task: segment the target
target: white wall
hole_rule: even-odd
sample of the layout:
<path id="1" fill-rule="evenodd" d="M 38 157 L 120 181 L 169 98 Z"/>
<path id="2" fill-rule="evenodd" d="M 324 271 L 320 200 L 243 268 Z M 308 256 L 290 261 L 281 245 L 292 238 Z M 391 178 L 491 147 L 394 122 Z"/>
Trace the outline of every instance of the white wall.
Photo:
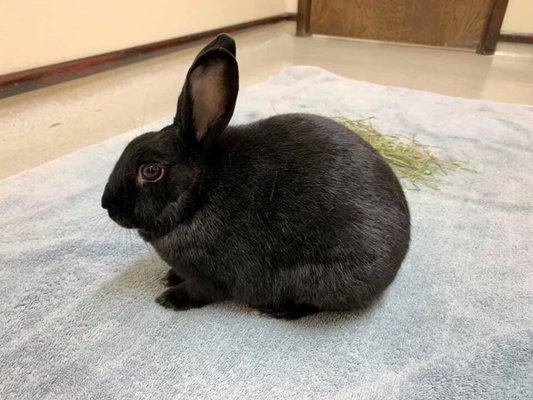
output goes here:
<path id="1" fill-rule="evenodd" d="M 0 75 L 12 72 L 103 53 L 216 28 L 266 17 L 296 10 L 296 0 L 0 0 Z"/>
<path id="2" fill-rule="evenodd" d="M 297 11 L 297 0 L 0 0 L 0 75 L 17 71 L 98 54 L 171 38 L 283 13 Z M 503 31 L 533 33 L 533 0 L 510 0 L 502 28 Z"/>
<path id="3" fill-rule="evenodd" d="M 297 6 L 298 0 L 286 0 L 286 4 L 287 12 L 292 12 L 296 13 L 297 11 Z"/>
<path id="4" fill-rule="evenodd" d="M 508 6 L 502 27 L 502 31 L 507 32 L 512 32 L 533 33 L 533 0 L 509 0 Z"/>

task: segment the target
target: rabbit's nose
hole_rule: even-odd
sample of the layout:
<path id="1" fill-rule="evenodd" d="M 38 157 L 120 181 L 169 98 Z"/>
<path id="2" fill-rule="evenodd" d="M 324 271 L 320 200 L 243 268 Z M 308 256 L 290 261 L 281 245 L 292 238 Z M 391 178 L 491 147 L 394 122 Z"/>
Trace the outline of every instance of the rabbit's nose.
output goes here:
<path id="1" fill-rule="evenodd" d="M 104 192 L 101 199 L 101 204 L 102 208 L 107 209 L 111 206 L 112 201 L 112 197 L 109 190 L 108 185 L 105 186 Z"/>

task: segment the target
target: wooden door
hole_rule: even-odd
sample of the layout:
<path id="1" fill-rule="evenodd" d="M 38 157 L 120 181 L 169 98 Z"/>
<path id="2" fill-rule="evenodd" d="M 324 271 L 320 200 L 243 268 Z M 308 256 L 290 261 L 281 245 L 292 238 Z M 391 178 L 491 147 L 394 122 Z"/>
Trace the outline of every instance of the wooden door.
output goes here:
<path id="1" fill-rule="evenodd" d="M 308 0 L 299 2 L 306 5 L 308 16 L 308 32 L 312 33 L 393 42 L 399 42 L 470 49 L 479 49 L 490 24 L 495 4 L 503 2 L 499 0 Z M 503 19 L 504 8 L 500 20 Z"/>

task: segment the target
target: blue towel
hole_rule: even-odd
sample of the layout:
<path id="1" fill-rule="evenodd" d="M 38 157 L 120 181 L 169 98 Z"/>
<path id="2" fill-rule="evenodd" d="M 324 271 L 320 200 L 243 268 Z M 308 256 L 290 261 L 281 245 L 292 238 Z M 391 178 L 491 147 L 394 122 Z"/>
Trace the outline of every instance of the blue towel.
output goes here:
<path id="1" fill-rule="evenodd" d="M 176 313 L 158 306 L 153 299 L 164 289 L 159 281 L 168 268 L 134 232 L 120 229 L 109 220 L 99 204 L 105 180 L 126 142 L 145 129 L 159 128 L 171 119 L 160 121 L 0 181 L 0 399 L 469 399 L 531 399 L 532 354 L 531 333 L 533 190 L 533 108 L 456 98 L 345 79 L 314 67 L 292 67 L 241 93 L 233 123 L 243 123 L 278 113 L 306 112 L 355 118 L 374 116 L 376 127 L 387 133 L 416 137 L 445 156 L 468 160 L 479 172 L 451 174 L 442 190 L 407 191 L 412 215 L 412 245 L 398 277 L 376 303 L 363 312 L 325 313 L 291 322 L 256 316 L 248 309 L 228 302 Z"/>

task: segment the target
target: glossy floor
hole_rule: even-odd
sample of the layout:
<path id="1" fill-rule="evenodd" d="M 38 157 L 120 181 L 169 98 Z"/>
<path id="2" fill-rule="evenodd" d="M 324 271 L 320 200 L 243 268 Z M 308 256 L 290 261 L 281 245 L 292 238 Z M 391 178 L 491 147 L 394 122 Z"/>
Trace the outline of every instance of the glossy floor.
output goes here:
<path id="1" fill-rule="evenodd" d="M 391 44 L 375 43 L 324 37 L 298 38 L 294 36 L 295 23 L 286 22 L 236 33 L 242 88 L 261 81 L 290 65 L 315 65 L 346 77 L 387 85 L 393 85 L 463 97 L 533 105 L 533 45 L 501 43 L 495 56 L 482 56 L 467 52 Z M 175 53 L 51 87 L 0 100 L 0 179 L 86 146 L 127 131 L 142 124 L 160 119 L 173 113 L 185 73 L 200 46 L 190 46 Z"/>

